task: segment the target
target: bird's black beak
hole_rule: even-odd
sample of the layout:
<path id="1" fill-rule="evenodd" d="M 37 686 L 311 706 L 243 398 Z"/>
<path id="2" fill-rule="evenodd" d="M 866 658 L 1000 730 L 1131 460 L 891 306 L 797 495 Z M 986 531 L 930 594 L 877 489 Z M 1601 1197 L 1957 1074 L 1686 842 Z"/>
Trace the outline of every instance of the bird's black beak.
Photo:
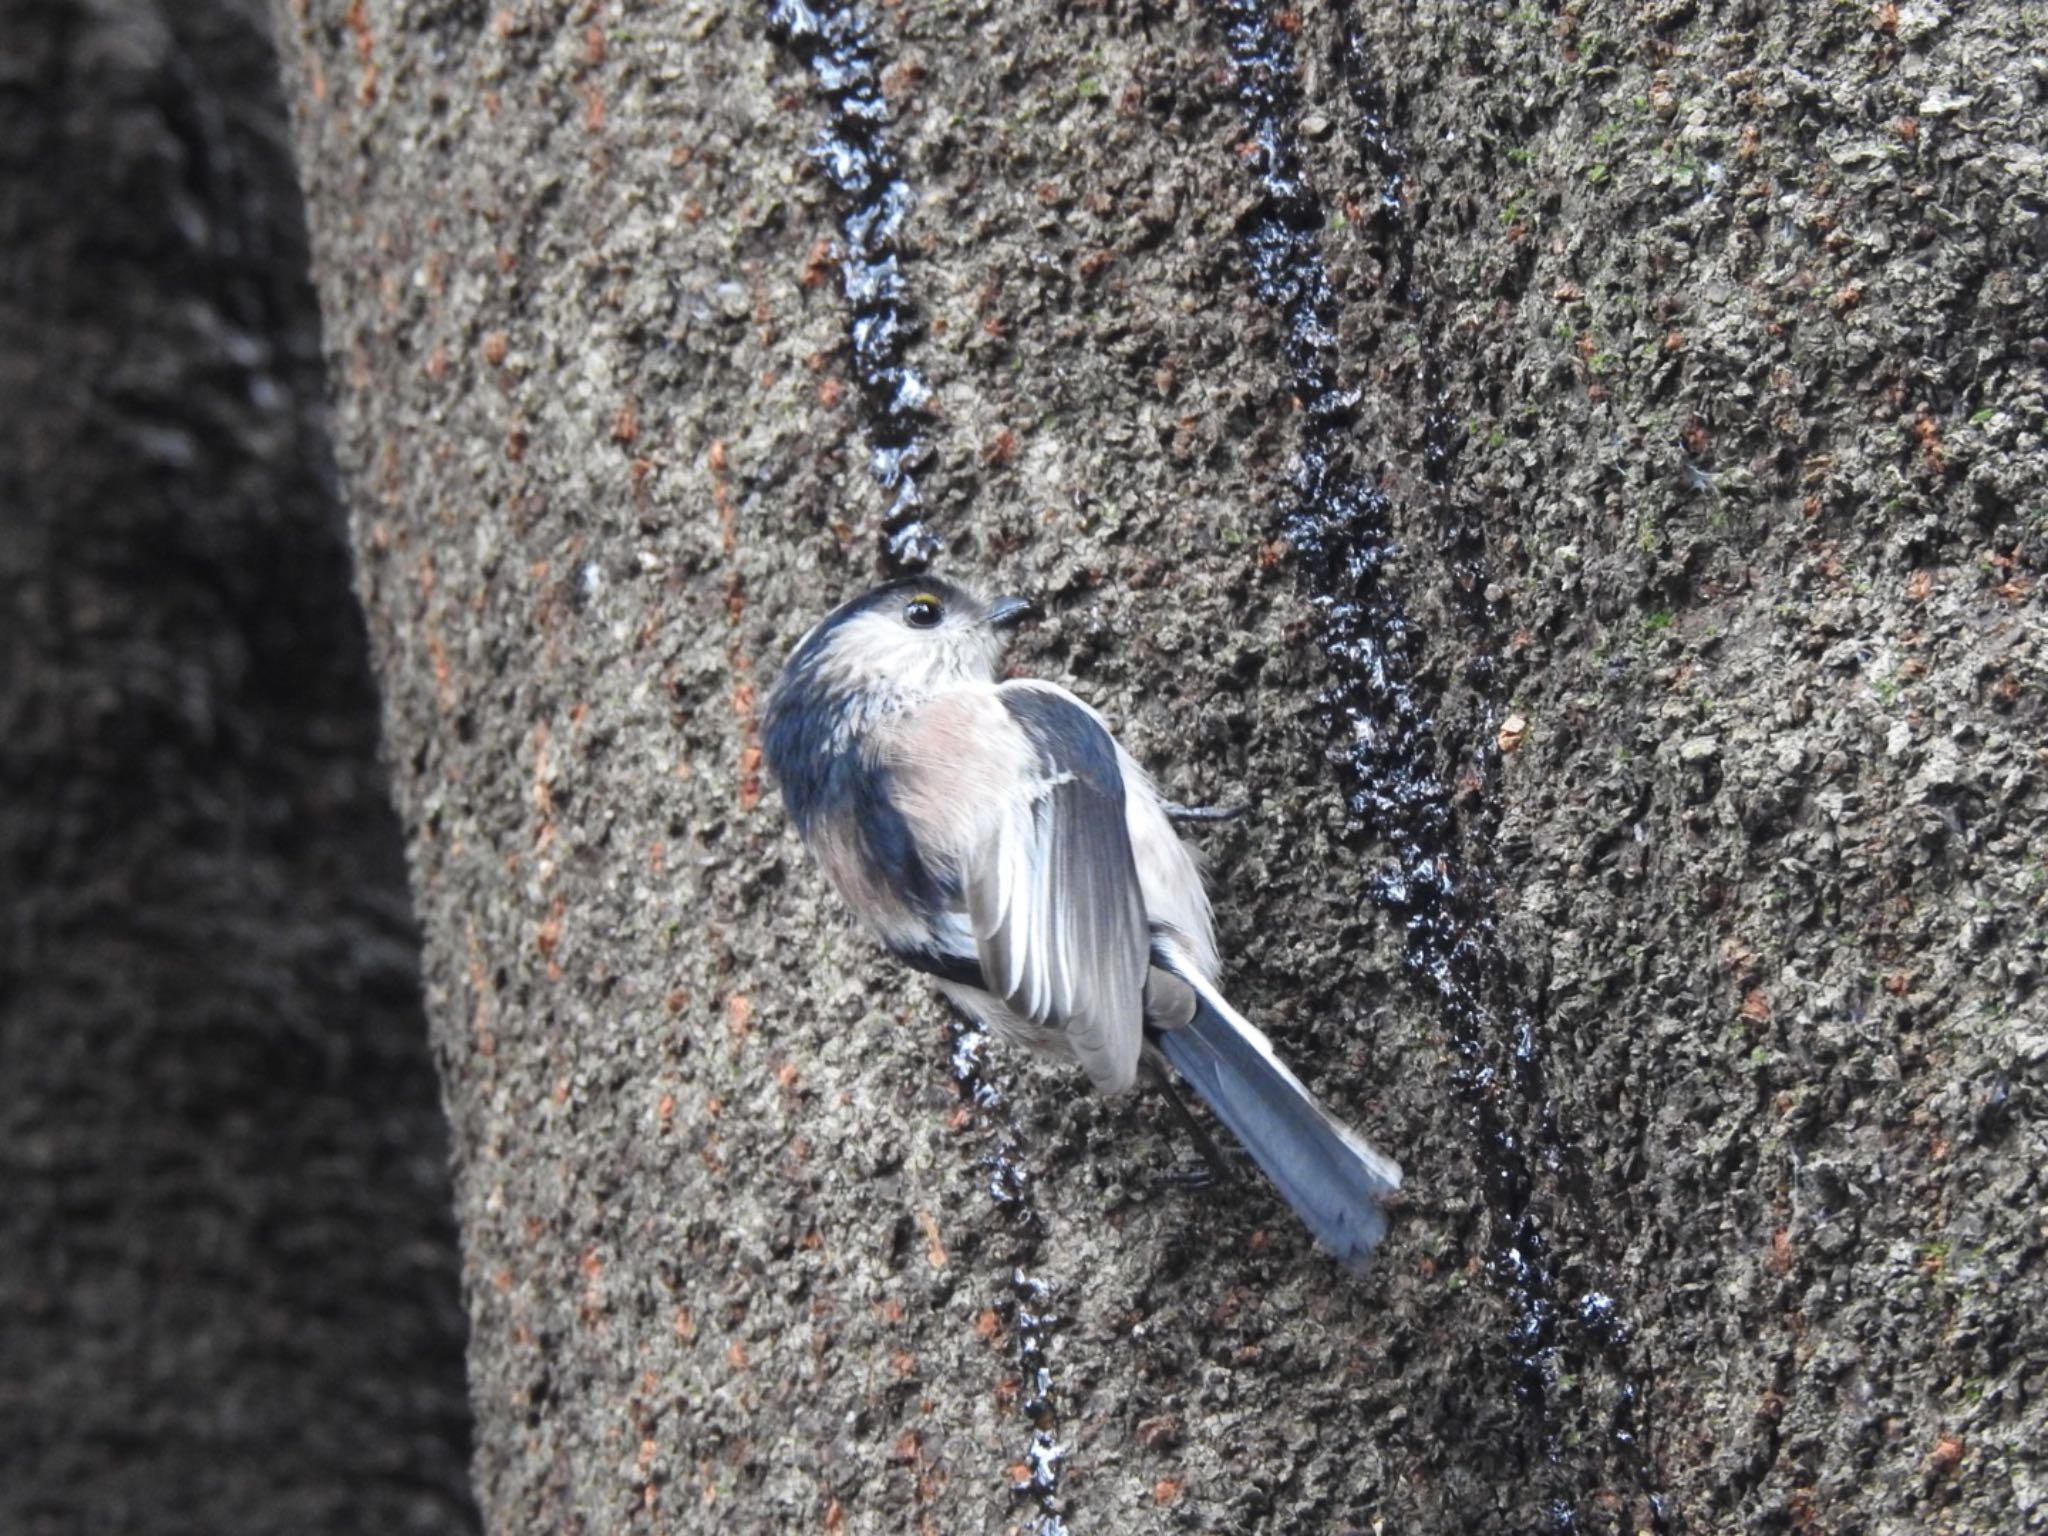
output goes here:
<path id="1" fill-rule="evenodd" d="M 1038 606 L 1030 599 L 1019 596 L 1002 596 L 991 601 L 985 610 L 984 621 L 991 629 L 1008 630 L 1038 615 Z"/>

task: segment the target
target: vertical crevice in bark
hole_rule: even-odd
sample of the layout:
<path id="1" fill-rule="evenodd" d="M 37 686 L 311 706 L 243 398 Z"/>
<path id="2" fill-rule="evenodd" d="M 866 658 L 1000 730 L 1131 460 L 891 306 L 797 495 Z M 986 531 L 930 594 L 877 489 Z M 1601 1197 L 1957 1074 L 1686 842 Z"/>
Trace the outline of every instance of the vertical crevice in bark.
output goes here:
<path id="1" fill-rule="evenodd" d="M 1363 33 L 1340 6 L 1337 68 L 1353 110 L 1352 139 L 1362 171 L 1380 181 L 1370 204 L 1375 231 L 1389 251 L 1391 278 L 1382 285 L 1391 305 L 1421 335 L 1419 391 L 1424 401 L 1420 461 L 1428 484 L 1441 492 L 1450 485 L 1463 434 L 1445 376 L 1438 320 L 1429 288 L 1418 276 L 1416 241 L 1428 213 L 1427 193 L 1413 185 L 1393 103 Z M 1438 524 L 1438 552 L 1452 581 L 1452 595 L 1462 615 L 1479 631 L 1480 641 L 1466 664 L 1466 678 L 1473 686 L 1490 691 L 1499 673 L 1497 615 L 1488 597 L 1488 566 L 1483 525 L 1475 518 L 1458 519 L 1448 496 L 1434 497 Z"/>

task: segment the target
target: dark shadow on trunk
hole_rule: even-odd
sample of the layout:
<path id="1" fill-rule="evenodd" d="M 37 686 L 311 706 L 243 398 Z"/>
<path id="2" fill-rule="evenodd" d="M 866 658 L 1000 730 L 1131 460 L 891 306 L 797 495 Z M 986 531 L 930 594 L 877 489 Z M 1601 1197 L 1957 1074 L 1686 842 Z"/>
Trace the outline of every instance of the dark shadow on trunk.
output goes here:
<path id="1" fill-rule="evenodd" d="M 376 754 L 375 701 L 325 434 L 316 315 L 271 46 L 260 7 L 223 0 L 104 7 L 7 0 L 0 13 L 0 746 L 0 1528 L 12 1532 L 471 1531 L 464 1338 L 443 1121 L 427 1047 L 401 846 Z"/>

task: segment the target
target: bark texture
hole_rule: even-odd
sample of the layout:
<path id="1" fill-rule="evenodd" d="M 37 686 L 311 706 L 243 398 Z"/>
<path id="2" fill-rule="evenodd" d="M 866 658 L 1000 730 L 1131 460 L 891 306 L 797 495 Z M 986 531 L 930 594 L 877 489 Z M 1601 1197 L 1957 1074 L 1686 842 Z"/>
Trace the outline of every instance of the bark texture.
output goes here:
<path id="1" fill-rule="evenodd" d="M 2048 1520 L 2044 1393 L 2041 596 L 2044 514 L 2042 63 L 2022 5 L 1321 8 L 928 4 L 854 8 L 296 0 L 281 7 L 361 565 L 426 942 L 430 1010 L 455 1128 L 483 1508 L 499 1530 L 1992 1530 Z M 1053 612 L 1017 655 L 1097 702 L 1177 799 L 1254 801 L 1252 818 L 1208 835 L 1233 992 L 1323 1092 L 1407 1164 L 1409 1201 L 1372 1282 L 1345 1283 L 1263 1189 L 1204 1198 L 1164 1184 L 1183 1148 L 1154 1104 L 1089 1102 L 1076 1079 L 986 1053 L 852 933 L 804 862 L 758 770 L 757 703 L 786 649 L 920 510 L 951 575 L 1042 593 Z"/>
<path id="2" fill-rule="evenodd" d="M 376 754 L 376 709 L 325 434 L 316 307 L 265 14 L 230 0 L 105 4 L 0 3 L 0 851 L 0 1529 L 21 1533 L 459 1532 L 474 1529 L 445 1130 L 428 1055 L 399 835 Z"/>

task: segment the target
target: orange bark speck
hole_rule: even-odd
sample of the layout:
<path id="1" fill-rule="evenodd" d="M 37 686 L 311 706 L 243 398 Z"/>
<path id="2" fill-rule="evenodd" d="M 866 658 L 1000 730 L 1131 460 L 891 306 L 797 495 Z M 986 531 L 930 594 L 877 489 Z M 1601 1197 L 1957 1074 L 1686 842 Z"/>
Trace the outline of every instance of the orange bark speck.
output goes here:
<path id="1" fill-rule="evenodd" d="M 934 1269 L 944 1269 L 949 1262 L 947 1253 L 943 1245 L 935 1217 L 927 1209 L 917 1211 L 917 1220 L 927 1239 L 927 1260 Z"/>

